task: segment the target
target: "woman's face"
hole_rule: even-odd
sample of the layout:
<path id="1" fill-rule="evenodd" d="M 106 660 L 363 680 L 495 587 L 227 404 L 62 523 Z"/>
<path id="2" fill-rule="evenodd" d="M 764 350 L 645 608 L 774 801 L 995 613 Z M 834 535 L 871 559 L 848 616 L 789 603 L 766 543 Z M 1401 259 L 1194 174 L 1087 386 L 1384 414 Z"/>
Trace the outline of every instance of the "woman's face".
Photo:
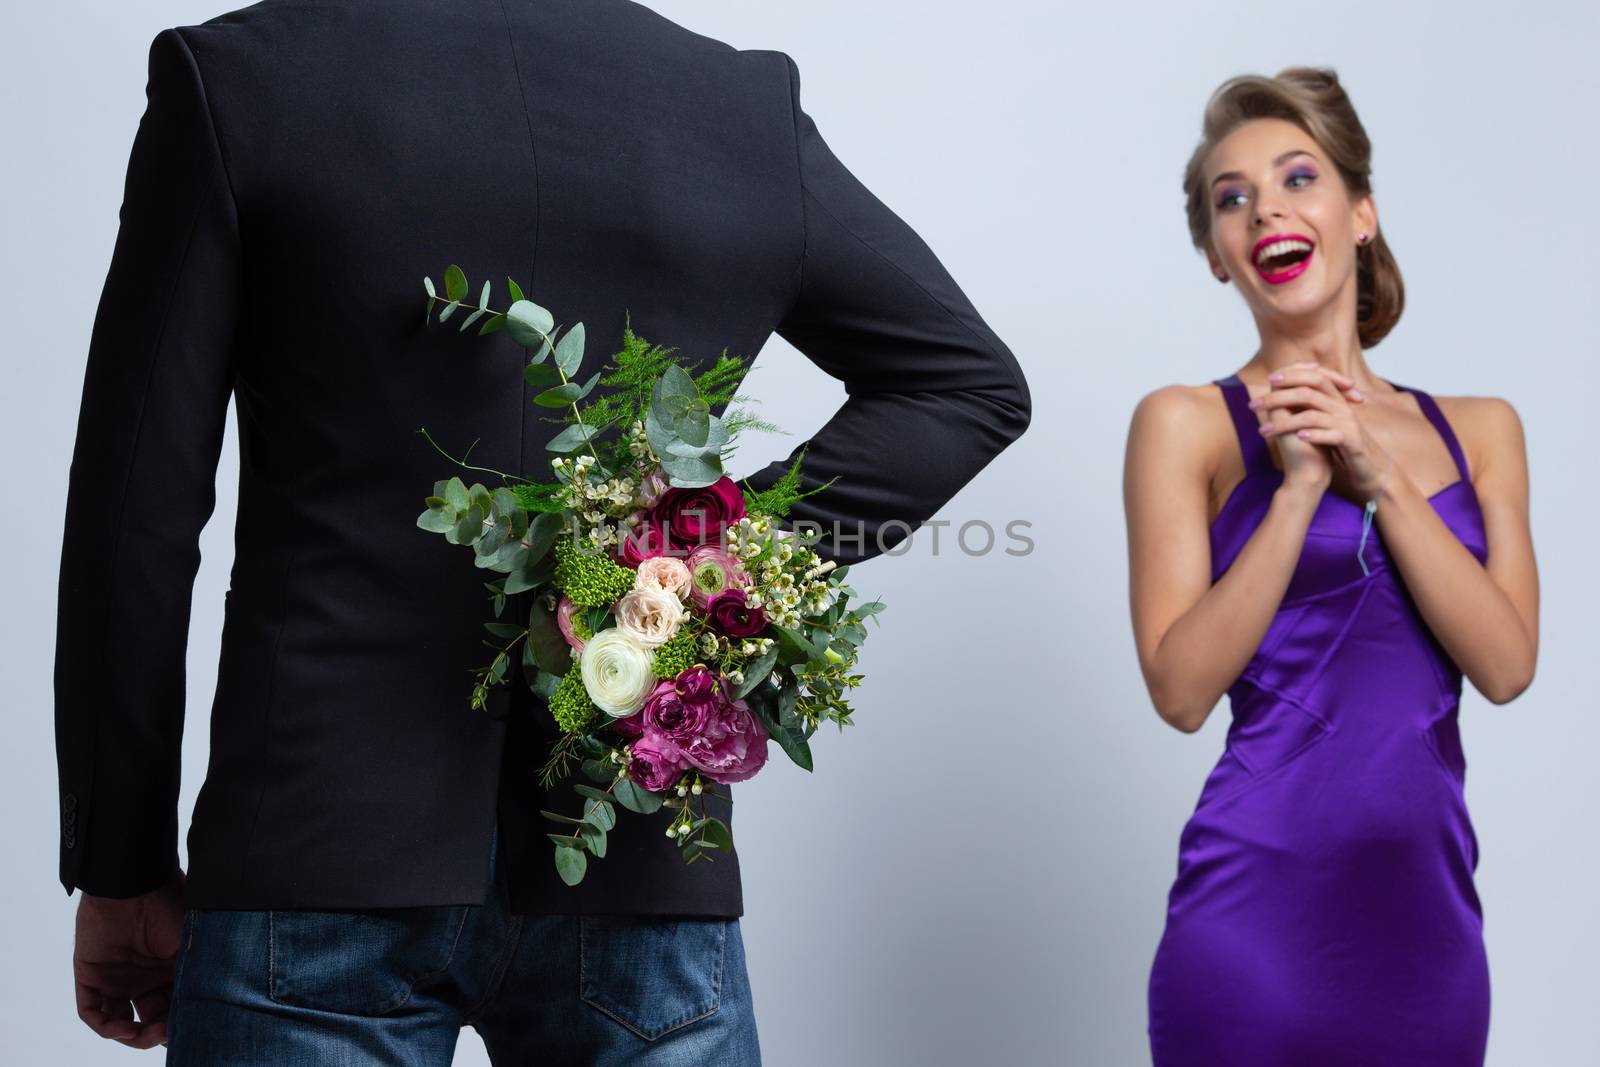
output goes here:
<path id="1" fill-rule="evenodd" d="M 1314 140 L 1298 126 L 1282 119 L 1249 120 L 1214 147 L 1203 169 L 1211 221 L 1211 247 L 1206 250 L 1213 271 L 1235 281 L 1257 318 L 1307 317 L 1327 307 L 1347 285 L 1355 292 L 1357 234 L 1366 232 L 1368 244 L 1376 237 L 1376 212 L 1370 196 L 1353 203 L 1339 175 Z"/>

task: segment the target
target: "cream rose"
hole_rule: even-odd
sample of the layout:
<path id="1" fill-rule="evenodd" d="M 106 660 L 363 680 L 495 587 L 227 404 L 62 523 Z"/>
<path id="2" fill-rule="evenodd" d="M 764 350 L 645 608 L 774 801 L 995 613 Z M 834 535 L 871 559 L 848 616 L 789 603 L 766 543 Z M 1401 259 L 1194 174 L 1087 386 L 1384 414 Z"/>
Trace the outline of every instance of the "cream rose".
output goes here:
<path id="1" fill-rule="evenodd" d="M 630 635 L 619 627 L 612 627 L 600 631 L 586 642 L 580 657 L 580 674 L 586 690 L 597 707 L 615 718 L 629 717 L 640 709 L 658 682 L 652 670 L 653 652 L 637 643 Z"/>
<path id="2" fill-rule="evenodd" d="M 687 612 L 677 594 L 653 584 L 642 588 L 636 587 L 622 596 L 617 603 L 615 611 L 617 626 L 639 645 L 648 649 L 657 648 L 675 635 L 679 624 Z"/>
<path id="3" fill-rule="evenodd" d="M 687 565 L 680 559 L 670 556 L 655 556 L 643 560 L 638 566 L 635 587 L 640 588 L 658 587 L 674 594 L 681 600 L 689 595 L 692 579 Z"/>

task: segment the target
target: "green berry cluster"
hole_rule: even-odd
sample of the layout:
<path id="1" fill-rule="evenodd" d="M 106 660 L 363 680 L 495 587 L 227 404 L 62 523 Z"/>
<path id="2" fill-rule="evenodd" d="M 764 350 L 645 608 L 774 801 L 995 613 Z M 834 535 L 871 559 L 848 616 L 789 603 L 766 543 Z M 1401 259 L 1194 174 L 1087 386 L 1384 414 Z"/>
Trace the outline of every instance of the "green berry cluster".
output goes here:
<path id="1" fill-rule="evenodd" d="M 581 551 L 569 540 L 564 538 L 556 541 L 554 547 L 555 561 L 554 584 L 575 603 L 582 606 L 609 606 L 633 587 L 636 578 L 636 572 L 613 561 L 602 553 Z"/>
<path id="2" fill-rule="evenodd" d="M 579 734 L 594 717 L 598 710 L 591 700 L 583 683 L 579 661 L 575 661 L 550 698 L 548 705 L 554 719 L 563 732 L 569 734 Z"/>
<path id="3" fill-rule="evenodd" d="M 677 675 L 695 664 L 698 659 L 698 642 L 696 634 L 685 631 L 680 632 L 656 649 L 652 663 L 652 671 L 658 677 L 664 679 L 675 679 Z"/>

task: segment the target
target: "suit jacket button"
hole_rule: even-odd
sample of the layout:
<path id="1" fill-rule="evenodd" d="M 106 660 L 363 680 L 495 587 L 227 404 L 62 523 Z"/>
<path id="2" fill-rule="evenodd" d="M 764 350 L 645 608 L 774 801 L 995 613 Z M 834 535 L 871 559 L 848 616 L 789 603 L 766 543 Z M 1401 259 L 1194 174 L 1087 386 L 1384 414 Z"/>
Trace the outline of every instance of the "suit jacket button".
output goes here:
<path id="1" fill-rule="evenodd" d="M 77 799 L 74 793 L 68 792 L 63 799 L 63 808 L 68 812 L 74 811 L 77 805 Z"/>

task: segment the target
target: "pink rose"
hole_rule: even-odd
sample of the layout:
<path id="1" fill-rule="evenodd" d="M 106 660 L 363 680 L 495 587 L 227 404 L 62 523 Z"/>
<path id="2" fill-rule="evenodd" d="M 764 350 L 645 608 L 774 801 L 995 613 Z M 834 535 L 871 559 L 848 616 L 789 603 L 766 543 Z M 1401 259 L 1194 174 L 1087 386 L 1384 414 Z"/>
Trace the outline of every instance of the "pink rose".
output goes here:
<path id="1" fill-rule="evenodd" d="M 572 622 L 572 616 L 581 609 L 567 595 L 562 595 L 558 604 L 556 616 L 558 627 L 564 638 L 572 648 L 581 652 L 585 644 L 584 640 L 578 637 Z"/>
<path id="2" fill-rule="evenodd" d="M 683 560 L 669 556 L 656 556 L 643 559 L 637 567 L 636 586 L 641 588 L 653 585 L 672 593 L 682 600 L 689 599 L 691 579 L 689 569 Z"/>

